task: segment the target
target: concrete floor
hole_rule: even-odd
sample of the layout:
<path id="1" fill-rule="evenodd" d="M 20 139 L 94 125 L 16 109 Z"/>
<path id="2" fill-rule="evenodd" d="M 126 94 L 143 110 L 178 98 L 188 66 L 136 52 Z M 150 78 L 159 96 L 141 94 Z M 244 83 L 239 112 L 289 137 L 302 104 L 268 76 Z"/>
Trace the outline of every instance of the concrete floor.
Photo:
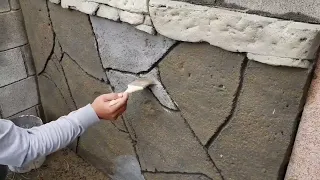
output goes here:
<path id="1" fill-rule="evenodd" d="M 57 152 L 47 157 L 46 161 L 41 168 L 24 174 L 10 173 L 7 178 L 7 180 L 111 180 L 102 173 L 86 162 L 75 154 L 75 153 L 68 149 L 64 149 Z"/>

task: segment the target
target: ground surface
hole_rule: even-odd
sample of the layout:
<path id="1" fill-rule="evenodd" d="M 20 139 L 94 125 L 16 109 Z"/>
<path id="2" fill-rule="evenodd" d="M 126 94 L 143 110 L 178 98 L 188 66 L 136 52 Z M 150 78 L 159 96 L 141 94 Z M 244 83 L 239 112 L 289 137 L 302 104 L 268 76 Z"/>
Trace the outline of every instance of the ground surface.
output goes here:
<path id="1" fill-rule="evenodd" d="M 42 167 L 29 173 L 24 174 L 10 173 L 7 179 L 10 180 L 106 180 L 110 179 L 99 171 L 79 157 L 73 152 L 67 149 L 65 149 L 48 156 L 46 161 Z"/>

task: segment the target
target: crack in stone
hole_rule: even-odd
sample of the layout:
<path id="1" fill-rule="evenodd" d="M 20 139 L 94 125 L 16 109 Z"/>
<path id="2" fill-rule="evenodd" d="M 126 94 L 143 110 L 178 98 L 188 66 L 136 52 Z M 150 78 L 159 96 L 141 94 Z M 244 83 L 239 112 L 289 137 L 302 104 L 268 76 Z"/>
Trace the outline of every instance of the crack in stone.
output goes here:
<path id="1" fill-rule="evenodd" d="M 26 43 L 15 47 L 6 49 L 4 50 L 0 50 L 0 52 L 4 52 L 10 50 L 23 47 L 24 46 L 28 44 L 29 43 Z"/>
<path id="2" fill-rule="evenodd" d="M 140 172 L 145 173 L 156 174 L 160 174 L 160 173 L 162 174 L 177 175 L 175 174 L 180 175 L 196 175 L 203 176 L 209 179 L 214 180 L 206 175 L 206 174 L 194 172 L 189 172 L 173 171 L 160 171 L 156 169 L 154 170 L 156 171 L 151 171 L 143 170 Z"/>
<path id="3" fill-rule="evenodd" d="M 46 7 L 47 9 L 49 22 L 52 29 L 53 37 L 53 43 L 51 51 L 47 59 L 46 60 L 45 64 L 42 70 L 40 70 L 40 72 L 36 74 L 38 75 L 42 74 L 45 70 L 49 60 L 51 59 L 54 53 L 55 42 L 56 34 L 54 30 L 53 24 L 51 19 L 50 8 L 48 6 L 48 1 L 46 1 Z"/>
<path id="4" fill-rule="evenodd" d="M 63 95 L 63 94 L 57 85 L 53 80 L 47 73 L 43 72 L 42 75 L 53 83 L 58 90 L 64 101 L 65 101 L 66 105 L 68 105 L 67 101 L 66 100 L 64 96 Z M 71 111 L 72 111 L 72 108 L 71 110 L 69 106 L 68 106 L 68 110 Z"/>
<path id="5" fill-rule="evenodd" d="M 128 134 L 128 132 L 118 127 L 117 126 L 113 121 L 110 121 L 112 124 L 118 131 Z"/>
<path id="6" fill-rule="evenodd" d="M 294 144 L 297 134 L 299 125 L 303 112 L 303 111 L 307 98 L 311 83 L 315 73 L 316 64 L 315 62 L 309 67 L 311 67 L 309 72 L 308 73 L 308 77 L 303 89 L 303 94 L 300 100 L 300 103 L 298 111 L 299 111 L 295 119 L 295 125 L 293 126 L 292 133 L 293 131 L 290 141 L 290 143 L 287 149 L 284 157 L 279 169 L 278 174 L 278 180 L 282 180 L 286 177 L 285 176 L 290 159 Z M 320 47 L 319 49 L 317 54 L 319 54 L 320 50 Z"/>

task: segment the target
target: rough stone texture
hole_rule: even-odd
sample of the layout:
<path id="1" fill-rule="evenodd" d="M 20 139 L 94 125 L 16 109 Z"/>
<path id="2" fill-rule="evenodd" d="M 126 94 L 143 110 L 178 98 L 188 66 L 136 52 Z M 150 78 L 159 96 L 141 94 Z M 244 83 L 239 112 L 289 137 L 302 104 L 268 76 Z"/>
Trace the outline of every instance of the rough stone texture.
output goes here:
<path id="1" fill-rule="evenodd" d="M 70 111 L 72 111 L 76 109 L 75 103 L 72 98 L 71 93 L 69 90 L 68 83 L 66 79 L 65 80 L 64 72 L 61 65 L 60 65 L 58 60 L 54 57 L 53 58 L 49 60 L 46 68 L 44 72 L 47 78 L 48 78 L 55 84 L 69 108 L 67 109 Z"/>
<path id="2" fill-rule="evenodd" d="M 108 4 L 110 6 L 115 7 L 120 9 L 129 11 L 133 12 L 142 13 L 147 13 L 148 11 L 148 0 L 89 0 L 91 1 L 104 4 Z"/>
<path id="3" fill-rule="evenodd" d="M 148 15 L 146 15 L 144 19 L 144 24 L 150 26 L 154 25 L 152 23 L 151 17 Z"/>
<path id="4" fill-rule="evenodd" d="M 156 32 L 154 28 L 154 27 L 143 24 L 136 26 L 137 29 L 148 33 L 154 35 Z"/>
<path id="5" fill-rule="evenodd" d="M 189 123 L 191 127 L 202 143 L 205 144 L 214 134 L 222 123 L 226 120 L 230 113 L 237 88 L 239 84 L 240 78 L 241 65 L 244 59 L 244 56 L 239 54 L 229 52 L 205 43 L 199 44 L 184 43 L 179 45 L 169 53 L 166 57 L 160 64 L 160 73 L 161 79 L 169 93 L 179 107 L 184 117 Z"/>
<path id="6" fill-rule="evenodd" d="M 41 101 L 44 111 L 45 118 L 47 122 L 49 122 L 55 120 L 64 115 L 66 115 L 70 113 L 69 107 L 64 99 L 62 94 L 59 90 L 54 82 L 44 74 L 41 74 L 38 78 L 39 89 L 40 93 Z"/>
<path id="7" fill-rule="evenodd" d="M 27 33 L 34 60 L 35 67 L 37 72 L 40 73 L 44 68 L 47 60 L 52 50 L 54 42 L 53 35 L 53 31 L 50 22 L 46 5 L 46 1 L 42 0 L 34 0 L 30 1 L 20 0 L 21 7 L 23 14 Z"/>
<path id="8" fill-rule="evenodd" d="M 139 163 L 136 157 L 132 156 L 122 156 L 116 159 L 116 166 L 115 175 L 111 176 L 113 180 L 114 179 L 119 179 L 127 180 L 125 179 L 136 180 L 144 180 L 144 178 L 141 172 L 140 164 Z"/>
<path id="9" fill-rule="evenodd" d="M 27 73 L 30 76 L 37 74 L 36 73 L 33 61 L 33 57 L 31 51 L 29 43 L 28 45 L 23 46 L 19 49 L 21 49 L 22 57 L 24 61 L 26 67 Z"/>
<path id="10" fill-rule="evenodd" d="M 243 0 L 219 0 L 218 3 L 220 5 L 234 8 L 238 9 L 242 9 L 251 10 L 251 12 L 260 14 L 267 15 L 289 19 L 292 19 L 298 21 L 302 21 L 320 23 L 320 17 L 319 13 L 320 9 L 320 2 L 312 0 L 303 0 L 305 1 L 297 0 L 289 0 L 283 1 L 273 0 L 265 1 Z"/>
<path id="11" fill-rule="evenodd" d="M 56 37 L 55 41 L 54 52 L 54 54 L 59 61 L 61 61 L 63 52 L 58 39 Z"/>
<path id="12" fill-rule="evenodd" d="M 8 117 L 8 119 L 13 119 L 20 116 L 25 115 L 30 115 L 39 116 L 37 112 L 37 106 L 33 107 L 32 107 L 28 109 L 18 113 L 12 116 Z"/>
<path id="13" fill-rule="evenodd" d="M 27 173 L 22 174 L 14 173 L 10 173 L 6 179 L 23 180 L 41 180 L 39 179 L 48 180 L 58 180 L 56 179 L 65 180 L 110 180 L 110 178 L 106 177 L 103 173 L 99 171 L 91 165 L 79 157 L 73 152 L 68 149 L 63 149 L 48 156 L 45 162 L 42 167 L 34 171 Z"/>
<path id="14" fill-rule="evenodd" d="M 267 64 L 275 66 L 284 66 L 293 67 L 306 68 L 308 69 L 311 65 L 310 61 L 309 60 L 295 59 L 290 58 L 286 58 L 271 56 L 258 55 L 249 53 L 247 55 L 248 59 Z"/>
<path id="15" fill-rule="evenodd" d="M 27 38 L 25 32 L 23 23 L 23 19 L 21 11 L 13 11 L 15 12 L 1 13 L 0 16 L 0 25 L 1 23 L 0 30 L 0 51 L 6 50 L 12 48 L 23 45 L 27 43 Z"/>
<path id="16" fill-rule="evenodd" d="M 96 78 L 101 79 L 105 78 L 105 74 L 104 74 L 98 53 L 97 49 L 94 35 L 88 17 L 84 14 L 76 11 L 72 11 L 62 8 L 57 5 L 50 3 L 49 6 L 52 21 L 55 32 L 57 37 L 64 52 L 67 52 L 70 56 L 73 59 L 77 62 L 84 71 Z"/>
<path id="17" fill-rule="evenodd" d="M 10 5 L 12 10 L 16 10 L 20 9 L 20 5 L 19 0 L 10 0 Z"/>
<path id="18" fill-rule="evenodd" d="M 104 68 L 111 68 L 126 71 L 137 73 L 142 71 L 146 71 L 163 56 L 166 52 L 176 41 L 166 38 L 162 36 L 155 36 L 144 33 L 127 24 L 122 24 L 96 17 L 91 17 L 92 25 L 98 41 L 100 54 Z"/>
<path id="19" fill-rule="evenodd" d="M 2 115 L 5 118 L 13 115 L 17 113 L 39 104 L 39 100 L 37 92 L 37 87 L 35 77 L 30 77 L 28 78 L 23 80 L 7 86 L 0 88 L 0 107 Z"/>
<path id="20" fill-rule="evenodd" d="M 153 171 L 176 171 L 194 173 L 203 173 L 214 179 L 220 179 L 220 177 L 205 151 L 190 130 L 179 113 L 166 110 L 160 105 L 149 91 L 146 90 L 142 92 L 137 92 L 131 95 L 125 115 L 125 119 L 130 126 L 129 131 L 137 143 L 136 146 L 142 170 Z M 111 73 L 109 71 L 108 76 L 110 83 L 114 86 L 116 91 L 124 91 L 128 82 L 132 82 L 135 77 L 127 74 Z"/>
<path id="21" fill-rule="evenodd" d="M 2 0 L 0 3 L 0 12 L 3 12 L 10 11 L 10 7 L 9 0 Z"/>
<path id="22" fill-rule="evenodd" d="M 296 126 L 298 122 L 297 118 L 301 110 L 300 105 L 308 75 L 308 70 L 295 68 L 279 67 L 274 67 L 251 61 L 249 61 L 245 74 L 242 89 L 233 115 L 228 125 L 225 127 L 209 149 L 209 152 L 215 163 L 220 170 L 225 179 L 267 179 L 265 180 L 283 178 L 286 162 L 287 154 L 290 149 L 290 144 L 294 135 Z"/>
<path id="23" fill-rule="evenodd" d="M 49 0 L 51 3 L 60 4 L 61 0 Z"/>
<path id="24" fill-rule="evenodd" d="M 136 25 L 138 24 L 142 24 L 144 22 L 144 18 L 143 14 L 133 13 L 125 11 L 120 11 L 119 15 L 122 22 L 126 22 L 130 24 Z"/>
<path id="25" fill-rule="evenodd" d="M 123 123 L 121 122 L 102 121 L 97 124 L 93 126 L 88 130 L 80 137 L 78 149 L 78 153 L 84 158 L 93 164 L 99 169 L 106 173 L 110 174 L 114 174 L 114 166 L 115 160 L 119 157 L 126 155 L 130 155 L 135 156 L 134 150 L 131 142 L 130 135 L 126 132 L 120 131 L 114 123 Z M 79 66 L 67 56 L 64 56 L 62 63 L 67 78 L 69 83 L 70 89 L 75 101 L 78 108 L 82 107 L 92 102 L 99 95 L 112 92 L 110 86 L 103 82 L 97 80 L 89 76 L 79 68 Z M 121 119 L 117 121 L 123 121 Z"/>
<path id="26" fill-rule="evenodd" d="M 204 175 L 197 174 L 199 175 L 191 174 L 173 174 L 155 173 L 144 173 L 144 176 L 146 180 L 210 180 L 210 178 L 209 178 Z"/>
<path id="27" fill-rule="evenodd" d="M 248 52 L 260 55 L 295 58 L 300 59 L 314 59 L 320 42 L 320 34 L 319 36 L 320 25 L 307 24 L 270 18 L 221 9 L 217 8 L 213 8 L 186 3 L 167 0 L 150 0 L 150 13 L 154 26 L 159 33 L 173 39 L 184 41 L 194 42 L 205 41 L 211 44 L 233 52 Z"/>
<path id="28" fill-rule="evenodd" d="M 20 48 L 16 48 L 6 51 L 0 52 L 0 87 L 7 85 L 14 82 L 18 81 L 27 77 L 26 68 L 25 70 L 24 62 Z"/>
<path id="29" fill-rule="evenodd" d="M 85 0 L 61 0 L 61 6 L 64 8 L 69 8 L 77 10 L 87 14 L 93 15 L 96 11 L 98 8 L 99 4 L 94 2 L 90 2 Z"/>
<path id="30" fill-rule="evenodd" d="M 97 12 L 97 16 L 103 17 L 114 21 L 119 21 L 120 17 L 119 14 L 119 10 L 115 8 L 108 6 L 104 5 L 100 5 L 100 6 Z"/>
<path id="31" fill-rule="evenodd" d="M 310 87 L 308 96 L 306 104 L 304 107 L 304 111 L 302 115 L 294 145 L 289 165 L 286 174 L 286 180 L 295 180 L 304 179 L 315 180 L 319 179 L 319 175 L 320 161 L 319 157 L 320 155 L 320 130 L 319 132 L 320 125 L 319 116 L 320 118 L 320 113 L 319 109 L 320 105 L 320 77 L 319 79 L 320 71 L 319 60 L 317 67 L 315 71 L 314 77 Z"/>
<path id="32" fill-rule="evenodd" d="M 131 96 L 125 118 L 132 126 L 135 133 L 135 139 L 137 142 L 136 146 L 142 170 L 153 171 L 166 171 L 196 173 L 202 173 L 214 179 L 220 179 L 220 176 L 201 145 L 197 140 L 188 127 L 179 113 L 168 111 L 161 107 L 151 93 L 147 91 L 139 92 Z"/>

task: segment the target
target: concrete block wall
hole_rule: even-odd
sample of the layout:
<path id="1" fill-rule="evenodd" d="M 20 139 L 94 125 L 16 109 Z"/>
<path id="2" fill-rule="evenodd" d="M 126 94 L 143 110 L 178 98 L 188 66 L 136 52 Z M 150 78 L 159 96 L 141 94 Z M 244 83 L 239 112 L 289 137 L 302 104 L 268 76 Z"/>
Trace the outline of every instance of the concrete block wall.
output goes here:
<path id="1" fill-rule="evenodd" d="M 2 0 L 0 4 L 0 118 L 9 119 L 21 115 L 33 115 L 40 116 L 41 109 L 33 61 L 31 51 L 28 42 L 24 27 L 23 18 L 19 3 L 17 0 Z"/>
<path id="2" fill-rule="evenodd" d="M 179 179 L 280 179 L 284 177 L 304 103 L 320 43 L 320 25 L 307 23 L 310 21 L 295 22 L 285 18 L 279 20 L 273 16 L 262 16 L 216 7 L 210 0 L 204 1 L 187 0 L 183 1 L 158 0 L 142 1 L 97 0 L 93 1 L 55 0 L 48 1 L 36 0 L 29 2 L 20 0 L 21 5 L 39 84 L 40 96 L 46 120 L 51 121 L 93 101 L 95 97 L 103 93 L 124 91 L 127 84 L 140 77 L 152 78 L 157 84 L 144 91 L 131 95 L 126 113 L 117 121 L 103 121 L 92 127 L 72 145 L 73 150 L 100 170 L 116 179 L 122 177 L 124 171 L 132 178 L 152 180 Z M 139 172 L 125 171 L 128 164 Z M 153 30 L 151 33 L 143 28 L 137 28 L 141 25 Z"/>

